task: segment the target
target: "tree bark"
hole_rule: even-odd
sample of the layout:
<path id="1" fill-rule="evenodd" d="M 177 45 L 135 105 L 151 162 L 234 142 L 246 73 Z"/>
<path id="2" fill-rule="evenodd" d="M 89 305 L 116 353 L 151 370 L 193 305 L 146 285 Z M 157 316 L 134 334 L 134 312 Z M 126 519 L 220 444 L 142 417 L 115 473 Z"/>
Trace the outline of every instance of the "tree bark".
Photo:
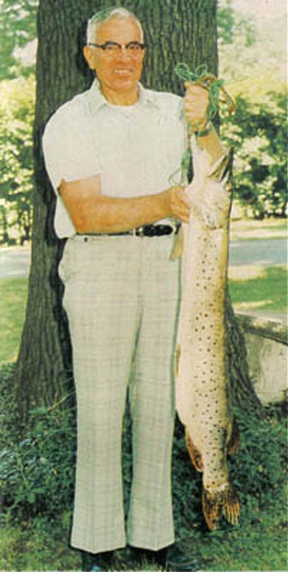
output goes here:
<path id="1" fill-rule="evenodd" d="M 86 21 L 96 11 L 110 5 L 110 1 L 74 0 L 40 0 L 38 16 L 37 92 L 34 134 L 35 176 L 36 189 L 34 207 L 34 218 L 32 242 L 32 256 L 26 317 L 18 360 L 14 390 L 22 421 L 27 420 L 31 409 L 40 405 L 49 405 L 64 395 L 72 387 L 70 346 L 66 319 L 61 306 L 62 288 L 56 272 L 64 244 L 56 238 L 53 227 L 55 196 L 45 171 L 41 142 L 44 126 L 51 115 L 61 104 L 89 86 L 92 78 L 83 58 L 81 49 L 84 44 Z M 148 47 L 143 83 L 150 88 L 183 94 L 183 87 L 173 72 L 174 64 L 184 60 L 192 69 L 205 62 L 212 73 L 217 74 L 217 57 L 216 0 L 123 0 L 122 5 L 135 13 L 142 22 Z M 230 309 L 227 314 L 230 320 L 229 339 L 232 334 L 232 371 L 237 384 L 239 368 L 240 348 L 245 347 L 243 341 L 239 341 L 233 313 Z M 249 381 L 247 369 L 243 371 L 241 358 L 240 363 L 244 389 Z"/>

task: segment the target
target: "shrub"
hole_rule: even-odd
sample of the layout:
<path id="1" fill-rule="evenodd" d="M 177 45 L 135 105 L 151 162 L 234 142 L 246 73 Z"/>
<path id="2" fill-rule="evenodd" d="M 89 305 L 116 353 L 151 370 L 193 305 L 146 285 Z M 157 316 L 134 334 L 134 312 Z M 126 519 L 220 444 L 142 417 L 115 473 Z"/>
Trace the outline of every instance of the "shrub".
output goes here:
<path id="1" fill-rule="evenodd" d="M 235 148 L 234 177 L 234 185 L 235 195 L 251 216 L 261 219 L 268 216 L 285 217 L 287 205 L 286 178 L 286 168 L 287 146 L 286 136 L 287 128 L 286 120 L 287 92 L 271 92 L 260 102 L 253 102 L 246 97 L 240 96 L 236 99 L 237 107 L 236 113 L 232 116 L 223 118 L 223 126 L 228 143 Z"/>
<path id="2" fill-rule="evenodd" d="M 21 243 L 30 239 L 32 222 L 32 205 L 34 185 L 33 180 L 33 154 L 32 131 L 34 114 L 35 88 L 35 81 L 32 76 L 28 78 L 17 78 L 16 80 L 2 81 L 0 85 L 0 163 L 1 175 L 0 198 L 0 226 L 2 230 L 1 242 L 13 242 L 19 237 Z"/>
<path id="3" fill-rule="evenodd" d="M 1 401 L 0 463 L 0 487 L 3 509 L 9 512 L 11 519 L 18 520 L 27 517 L 44 515 L 51 518 L 71 508 L 73 496 L 76 439 L 75 418 L 75 409 L 69 408 L 39 409 L 33 413 L 34 423 L 23 439 L 17 436 L 17 430 L 13 429 L 13 406 L 4 413 L 3 409 L 9 400 L 12 369 L 6 368 L 0 377 Z M 231 477 L 240 497 L 242 509 L 242 522 L 256 522 L 264 508 L 283 506 L 282 496 L 286 483 L 286 417 L 276 408 L 266 409 L 261 413 L 243 411 L 237 406 L 235 411 L 241 436 L 241 447 L 239 452 L 230 462 Z M 196 472 L 190 462 L 186 448 L 181 424 L 177 420 L 173 451 L 173 497 L 176 532 L 178 536 L 185 537 L 191 534 L 191 528 L 198 527 L 203 532 L 204 524 L 201 508 L 201 475 Z M 132 465 L 130 427 L 129 419 L 126 415 L 123 449 L 124 456 L 123 467 L 125 479 L 124 494 L 127 505 Z"/>

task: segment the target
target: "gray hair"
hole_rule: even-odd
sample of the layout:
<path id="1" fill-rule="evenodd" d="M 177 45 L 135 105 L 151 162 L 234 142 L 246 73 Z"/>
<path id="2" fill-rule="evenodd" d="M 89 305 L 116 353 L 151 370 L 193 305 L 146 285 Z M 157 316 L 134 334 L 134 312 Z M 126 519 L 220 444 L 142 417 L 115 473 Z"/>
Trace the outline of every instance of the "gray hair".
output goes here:
<path id="1" fill-rule="evenodd" d="M 140 29 L 142 36 L 143 41 L 144 34 L 143 29 L 141 23 L 135 15 L 131 12 L 121 7 L 113 8 L 108 8 L 97 12 L 88 20 L 86 33 L 87 45 L 91 42 L 95 41 L 97 34 L 97 30 L 99 26 L 103 23 L 108 21 L 113 18 L 122 18 L 133 19 L 138 25 Z"/>

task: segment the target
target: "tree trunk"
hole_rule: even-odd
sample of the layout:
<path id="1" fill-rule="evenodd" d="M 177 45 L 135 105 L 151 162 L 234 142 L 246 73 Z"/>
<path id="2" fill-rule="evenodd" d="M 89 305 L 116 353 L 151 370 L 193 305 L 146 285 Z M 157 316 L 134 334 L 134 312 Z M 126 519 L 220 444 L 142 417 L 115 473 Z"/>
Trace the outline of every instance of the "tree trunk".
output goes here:
<path id="1" fill-rule="evenodd" d="M 48 405 L 60 398 L 71 388 L 71 357 L 67 324 L 61 305 L 62 287 L 56 273 L 64 242 L 57 240 L 53 227 L 55 196 L 45 171 L 41 145 L 41 139 L 46 122 L 51 115 L 62 103 L 91 84 L 91 76 L 82 56 L 86 23 L 91 14 L 110 5 L 110 1 L 74 0 L 40 0 L 38 16 L 37 94 L 34 139 L 35 165 L 35 182 L 36 186 L 32 243 L 32 262 L 29 280 L 29 289 L 26 317 L 17 365 L 14 389 L 22 421 L 26 420 L 31 409 L 40 405 Z M 143 24 L 148 51 L 143 82 L 145 86 L 158 90 L 165 90 L 182 93 L 182 86 L 172 70 L 177 62 L 184 61 L 193 69 L 200 64 L 206 63 L 210 71 L 217 74 L 217 59 L 216 0 L 123 0 L 122 5 L 135 12 Z M 232 312 L 229 308 L 228 314 L 233 344 L 231 349 L 232 369 L 236 384 L 240 373 L 242 385 L 247 388 L 249 379 L 246 368 L 242 368 L 241 352 L 244 342 L 238 339 L 238 332 Z"/>

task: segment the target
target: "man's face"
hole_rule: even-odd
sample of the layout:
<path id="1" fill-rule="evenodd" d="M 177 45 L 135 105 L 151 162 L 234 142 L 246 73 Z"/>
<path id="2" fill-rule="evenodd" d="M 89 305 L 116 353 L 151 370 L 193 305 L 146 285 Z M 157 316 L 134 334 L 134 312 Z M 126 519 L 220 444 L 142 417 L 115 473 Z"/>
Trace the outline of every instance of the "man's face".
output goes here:
<path id="1" fill-rule="evenodd" d="M 86 46 L 84 50 L 84 54 L 90 68 L 96 71 L 96 74 L 101 84 L 103 92 L 108 91 L 119 93 L 130 92 L 137 89 L 137 85 L 142 73 L 144 53 L 144 49 L 132 54 L 123 48 L 117 52 L 112 54 L 107 50 L 91 46 Z M 97 36 L 92 42 L 102 45 L 108 42 L 114 42 L 125 46 L 131 42 L 143 42 L 141 31 L 137 23 L 132 19 L 115 18 L 103 23 L 98 27 Z"/>

